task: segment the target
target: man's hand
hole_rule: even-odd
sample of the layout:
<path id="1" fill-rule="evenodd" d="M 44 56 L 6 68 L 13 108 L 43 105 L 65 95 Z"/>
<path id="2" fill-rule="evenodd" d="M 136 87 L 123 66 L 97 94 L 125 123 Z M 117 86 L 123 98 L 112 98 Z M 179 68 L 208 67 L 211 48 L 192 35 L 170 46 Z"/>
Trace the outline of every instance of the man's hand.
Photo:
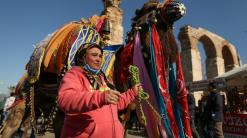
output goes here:
<path id="1" fill-rule="evenodd" d="M 107 104 L 117 104 L 120 97 L 121 97 L 121 93 L 119 91 L 113 90 L 110 90 L 106 91 L 106 93 L 105 100 Z"/>

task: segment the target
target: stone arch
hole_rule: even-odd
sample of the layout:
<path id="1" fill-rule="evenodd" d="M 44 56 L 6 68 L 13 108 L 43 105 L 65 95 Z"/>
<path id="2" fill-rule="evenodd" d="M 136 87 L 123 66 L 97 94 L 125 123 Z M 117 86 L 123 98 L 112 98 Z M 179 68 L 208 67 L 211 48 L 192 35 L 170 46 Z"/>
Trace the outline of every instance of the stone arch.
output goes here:
<path id="1" fill-rule="evenodd" d="M 217 56 L 216 53 L 215 45 L 214 44 L 212 40 L 206 35 L 202 35 L 198 40 L 198 41 L 202 42 L 205 53 L 207 57 L 208 58 L 212 58 Z"/>
<path id="2" fill-rule="evenodd" d="M 222 54 L 224 61 L 225 72 L 226 72 L 232 69 L 233 68 L 232 65 L 234 64 L 233 57 L 233 56 L 229 48 L 230 47 L 224 46 L 223 46 L 222 50 Z"/>
<path id="3" fill-rule="evenodd" d="M 200 80 L 202 80 L 202 67 L 200 53 L 198 49 L 198 44 L 200 41 L 203 45 L 204 50 L 206 55 L 206 74 L 209 79 L 217 76 L 224 73 L 225 71 L 225 67 L 227 67 L 226 71 L 227 71 L 234 68 L 234 67 L 239 66 L 238 56 L 235 47 L 227 41 L 221 37 L 205 29 L 201 28 L 194 28 L 188 25 L 186 25 L 180 29 L 179 35 L 178 37 L 180 41 L 182 52 L 181 50 L 182 63 L 184 71 L 185 80 L 188 82 Z M 225 61 L 229 59 L 228 54 L 232 57 L 230 61 Z"/>
<path id="4" fill-rule="evenodd" d="M 205 68 L 206 74 L 206 78 L 211 78 L 212 76 L 212 69 L 211 65 L 213 61 L 213 63 L 216 62 L 211 60 L 211 59 L 215 59 L 216 56 L 217 58 L 217 51 L 214 43 L 210 37 L 206 34 L 202 34 L 199 38 L 198 36 L 198 42 L 201 42 L 203 44 L 203 48 L 206 56 L 206 70 Z M 198 70 L 199 74 L 201 72 L 203 78 L 203 69 L 202 64 L 203 66 L 202 62 L 201 57 L 198 64 L 198 66 L 201 66 L 201 70 Z M 201 54 L 198 50 L 199 55 L 201 56 Z M 198 44 L 195 46 L 198 47 Z"/>

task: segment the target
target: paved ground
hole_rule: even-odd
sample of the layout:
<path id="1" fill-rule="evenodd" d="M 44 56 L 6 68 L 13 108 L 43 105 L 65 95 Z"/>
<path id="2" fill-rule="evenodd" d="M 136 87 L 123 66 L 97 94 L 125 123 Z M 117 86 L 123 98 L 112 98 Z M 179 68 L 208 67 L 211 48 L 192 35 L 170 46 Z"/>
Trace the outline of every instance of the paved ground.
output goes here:
<path id="1" fill-rule="evenodd" d="M 142 127 L 138 128 L 134 125 L 137 125 L 135 124 L 133 125 L 131 130 L 127 130 L 125 138 L 148 138 L 143 135 L 145 135 L 144 128 Z M 55 138 L 54 134 L 50 132 L 47 132 L 45 135 L 41 136 L 36 135 L 36 138 Z M 140 130 L 137 130 L 138 129 Z"/>
<path id="2" fill-rule="evenodd" d="M 129 130 L 128 129 L 127 134 L 125 138 L 146 138 L 148 137 L 140 136 L 136 136 L 136 134 L 140 134 L 139 135 L 142 133 L 142 129 L 141 131 Z M 48 132 L 46 132 L 45 135 L 37 135 L 34 137 L 39 138 L 55 138 L 54 133 Z M 12 138 L 21 138 L 21 136 L 17 134 Z M 31 132 L 32 131 L 27 132 L 29 133 L 29 137 L 31 133 Z M 1 138 L 1 134 L 0 137 Z"/>
<path id="3" fill-rule="evenodd" d="M 135 130 L 138 129 L 134 126 L 131 130 L 127 130 L 126 135 L 126 137 L 124 138 L 148 138 L 143 135 L 145 135 L 144 128 L 140 128 L 140 130 Z M 40 135 L 36 134 L 35 137 L 36 138 L 55 138 L 54 132 L 53 134 L 51 129 L 50 131 L 45 133 L 45 135 Z M 21 138 L 21 132 L 17 133 L 19 132 L 15 133 L 13 137 L 11 138 Z M 31 128 L 29 131 L 28 129 L 28 133 L 27 136 L 30 137 L 31 133 Z M 23 131 L 23 127 L 21 130 Z M 0 134 L 0 138 L 2 137 Z"/>
<path id="4" fill-rule="evenodd" d="M 135 134 L 139 132 L 136 132 L 136 131 L 129 131 L 129 133 L 128 133 L 128 131 L 127 132 L 128 134 L 127 135 L 125 138 L 147 138 L 142 136 L 136 136 L 131 134 Z M 53 133 L 47 132 L 45 135 L 42 136 L 36 136 L 36 138 L 54 138 L 55 137 Z M 130 133 L 130 134 L 129 134 Z"/>

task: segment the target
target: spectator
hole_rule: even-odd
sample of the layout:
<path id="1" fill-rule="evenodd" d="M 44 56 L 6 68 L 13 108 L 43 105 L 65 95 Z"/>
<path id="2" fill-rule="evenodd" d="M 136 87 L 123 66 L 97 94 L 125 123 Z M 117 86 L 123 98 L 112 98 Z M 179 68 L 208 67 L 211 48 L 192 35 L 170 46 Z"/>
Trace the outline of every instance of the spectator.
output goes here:
<path id="1" fill-rule="evenodd" d="M 223 99 L 219 92 L 217 91 L 216 87 L 216 83 L 214 82 L 210 82 L 208 88 L 208 90 L 210 93 L 207 100 L 207 103 L 206 107 L 205 114 L 207 117 L 208 123 L 209 121 L 208 126 L 209 137 L 212 138 L 224 138 L 222 125 L 223 119 Z"/>
<path id="2" fill-rule="evenodd" d="M 190 114 L 190 121 L 192 132 L 193 138 L 200 138 L 200 137 L 197 131 L 195 124 L 195 99 L 193 95 L 188 91 L 187 95 L 188 101 L 189 110 Z"/>
<path id="3" fill-rule="evenodd" d="M 12 94 L 11 92 L 10 97 L 7 98 L 5 103 L 3 111 L 4 117 L 3 121 L 7 121 L 5 120 L 7 119 L 10 112 L 10 108 L 13 104 L 15 101 L 15 97 L 13 92 Z"/>

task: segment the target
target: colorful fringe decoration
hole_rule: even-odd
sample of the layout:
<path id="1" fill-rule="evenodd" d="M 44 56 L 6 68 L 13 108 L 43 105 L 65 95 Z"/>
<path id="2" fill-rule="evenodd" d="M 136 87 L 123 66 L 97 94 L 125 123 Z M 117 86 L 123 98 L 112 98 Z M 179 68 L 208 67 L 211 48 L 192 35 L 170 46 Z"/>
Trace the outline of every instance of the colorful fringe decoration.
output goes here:
<path id="1" fill-rule="evenodd" d="M 149 97 L 149 102 L 151 102 L 154 107 L 157 107 L 157 104 L 155 100 L 154 90 L 153 90 L 151 81 L 146 68 L 143 57 L 141 49 L 140 35 L 138 31 L 135 37 L 134 49 L 133 58 L 133 64 L 139 68 L 139 71 L 140 81 L 143 87 L 144 92 L 148 93 Z M 159 132 L 159 125 L 160 119 L 145 102 L 144 100 L 141 105 L 143 109 L 144 113 L 147 118 L 147 124 L 146 128 L 148 136 L 148 137 L 152 138 L 156 138 L 160 137 L 161 134 Z M 139 111 L 137 114 L 140 121 L 141 120 Z M 163 138 L 166 137 L 166 133 L 164 130 L 164 134 L 162 136 Z M 138 111 L 139 106 L 137 106 Z M 138 103 L 138 101 L 135 102 Z M 136 100 L 138 100 L 137 98 Z"/>
<path id="2" fill-rule="evenodd" d="M 45 52 L 44 58 L 42 63 L 43 65 L 41 66 L 44 66 L 44 70 L 51 72 L 54 72 L 54 70 L 49 67 L 50 62 L 52 62 L 51 57 L 52 59 L 55 52 L 56 54 L 56 50 L 57 51 L 59 47 L 62 42 L 63 41 L 67 38 L 69 33 L 79 26 L 81 25 L 76 23 L 71 22 L 73 23 L 69 23 L 65 25 L 58 29 L 49 41 L 49 43 L 47 45 Z"/>
<path id="3" fill-rule="evenodd" d="M 185 136 L 188 138 L 192 138 L 192 132 L 190 122 L 190 118 L 188 106 L 188 102 L 186 90 L 184 78 L 182 68 L 180 56 L 180 54 L 178 51 L 178 56 L 176 64 L 176 79 L 177 89 L 178 101 L 180 105 L 182 110 L 181 112 L 182 116 L 182 120 L 184 128 Z"/>
<path id="4" fill-rule="evenodd" d="M 165 62 L 164 50 L 161 44 L 160 39 L 158 33 L 154 24 L 152 26 L 152 35 L 149 36 L 153 36 L 152 37 L 155 59 L 156 66 L 155 68 L 157 82 L 159 90 L 163 97 L 166 105 L 167 113 L 170 120 L 171 130 L 172 128 L 173 135 L 175 138 L 179 137 L 179 132 L 175 117 L 173 112 L 171 100 L 169 95 L 167 91 L 166 72 Z M 153 66 L 155 66 L 154 64 Z"/>

